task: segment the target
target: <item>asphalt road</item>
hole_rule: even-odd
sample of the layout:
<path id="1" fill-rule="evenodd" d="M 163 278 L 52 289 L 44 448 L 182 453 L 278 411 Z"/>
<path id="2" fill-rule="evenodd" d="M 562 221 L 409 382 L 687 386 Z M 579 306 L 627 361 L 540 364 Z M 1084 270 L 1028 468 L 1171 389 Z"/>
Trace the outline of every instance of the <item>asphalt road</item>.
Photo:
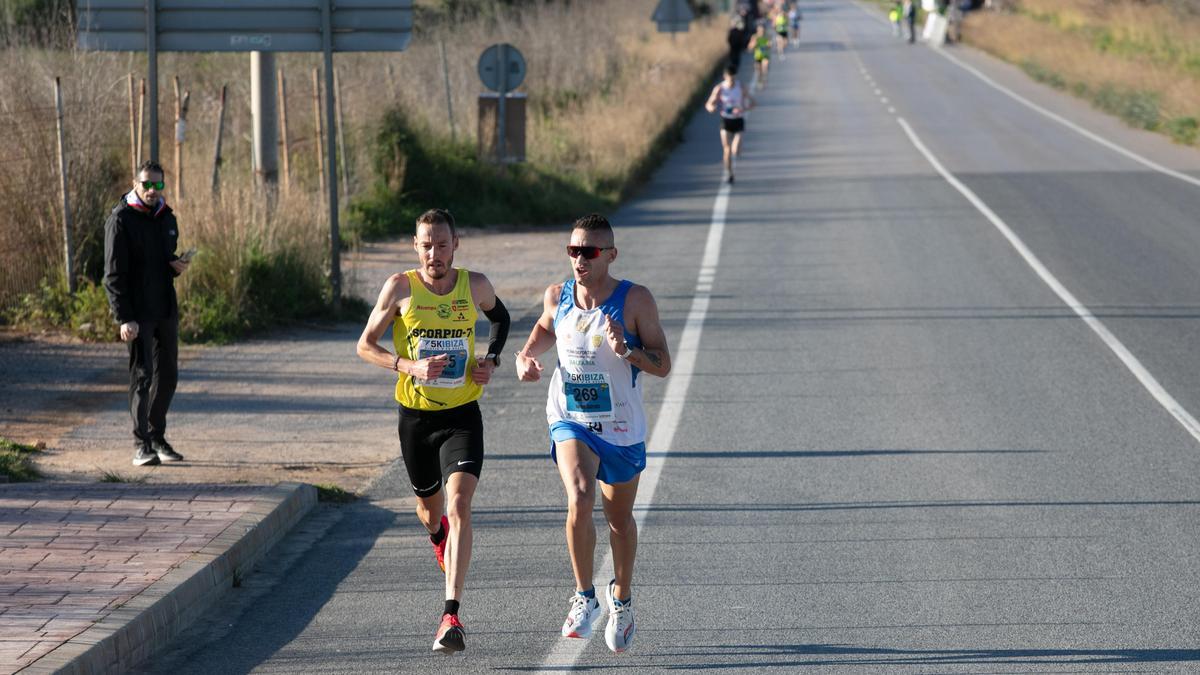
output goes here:
<path id="1" fill-rule="evenodd" d="M 608 654 L 599 635 L 577 656 L 564 651 L 557 635 L 572 588 L 562 531 L 564 498 L 546 451 L 543 385 L 520 385 L 506 376 L 485 395 L 488 456 L 476 505 L 476 546 L 464 609 L 469 651 L 445 658 L 428 651 L 440 609 L 441 579 L 405 499 L 410 492 L 398 465 L 373 487 L 371 500 L 317 514 L 218 611 L 145 669 L 154 672 L 472 672 L 615 668 L 736 672 L 1179 672 L 1200 670 L 1200 443 L 1030 266 L 993 222 L 937 171 L 897 121 L 901 117 L 941 166 L 985 204 L 1188 412 L 1200 413 L 1200 361 L 1194 357 L 1200 326 L 1200 187 L 1133 161 L 1014 100 L 932 49 L 899 42 L 878 18 L 849 2 L 806 2 L 802 47 L 777 64 L 749 127 L 712 280 L 692 366 L 671 376 L 687 379 L 686 396 L 668 402 L 677 416 L 669 443 L 649 450 L 660 471 L 643 523 L 634 598 L 640 628 L 631 652 Z M 617 214 L 620 273 L 653 289 L 673 344 L 686 330 L 721 178 L 715 119 L 699 114 L 682 145 L 642 195 Z M 1044 107 L 1169 168 L 1200 178 L 1200 154 L 1125 128 L 981 55 L 957 49 L 954 55 Z M 665 381 L 647 385 L 651 424 L 664 422 Z M 383 418 L 378 433 L 394 434 L 394 419 Z M 528 317 L 513 331 L 519 343 L 530 326 Z"/>

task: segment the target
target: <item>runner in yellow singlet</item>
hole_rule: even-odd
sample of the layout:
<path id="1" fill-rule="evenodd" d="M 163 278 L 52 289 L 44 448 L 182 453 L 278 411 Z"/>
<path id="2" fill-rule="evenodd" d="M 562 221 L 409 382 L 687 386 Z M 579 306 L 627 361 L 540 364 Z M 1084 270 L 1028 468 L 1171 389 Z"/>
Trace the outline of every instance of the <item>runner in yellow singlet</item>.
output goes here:
<path id="1" fill-rule="evenodd" d="M 773 20 L 774 28 L 776 35 L 775 43 L 776 51 L 781 61 L 786 59 L 785 50 L 788 44 L 789 32 L 788 33 L 789 23 L 788 16 L 782 4 L 781 6 L 776 8 Z"/>
<path id="2" fill-rule="evenodd" d="M 447 653 L 465 649 L 465 632 L 458 615 L 472 550 L 471 502 L 478 483 L 484 452 L 482 420 L 477 400 L 498 365 L 511 319 L 486 275 L 451 266 L 459 241 L 451 213 L 435 208 L 418 217 L 414 244 L 421 266 L 392 276 L 386 281 L 357 346 L 358 355 L 366 361 L 398 373 L 394 396 L 399 404 L 399 433 L 402 455 L 417 499 L 416 514 L 427 530 L 439 565 L 445 574 L 445 606 L 432 650 Z M 476 358 L 475 323 L 481 311 L 491 323 L 486 357 Z M 377 344 L 390 326 L 393 331 L 394 354 Z"/>
<path id="3" fill-rule="evenodd" d="M 766 35 L 765 26 L 761 23 L 757 26 L 757 31 L 748 48 L 754 54 L 755 68 L 755 89 L 762 89 L 766 86 L 769 69 L 771 45 L 770 40 Z"/>

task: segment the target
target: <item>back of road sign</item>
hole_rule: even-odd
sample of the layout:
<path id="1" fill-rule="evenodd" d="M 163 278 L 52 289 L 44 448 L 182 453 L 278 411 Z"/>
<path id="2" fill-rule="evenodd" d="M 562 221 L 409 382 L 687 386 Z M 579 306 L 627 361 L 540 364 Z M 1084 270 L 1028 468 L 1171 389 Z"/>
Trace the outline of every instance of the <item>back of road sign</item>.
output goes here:
<path id="1" fill-rule="evenodd" d="M 147 9 L 153 9 L 157 51 L 238 51 L 319 52 L 323 49 L 322 7 L 325 0 L 262 0 L 230 2 L 213 0 L 76 0 L 78 19 L 78 45 L 85 50 L 126 51 L 147 51 Z M 402 51 L 409 44 L 413 23 L 413 0 L 330 0 L 332 40 L 332 52 L 375 51 Z"/>
<path id="2" fill-rule="evenodd" d="M 652 16 L 652 20 L 656 21 L 658 32 L 672 33 L 679 32 L 687 32 L 691 21 L 694 19 L 694 15 L 686 0 L 660 0 Z"/>
<path id="3" fill-rule="evenodd" d="M 491 45 L 481 55 L 477 65 L 477 72 L 482 82 L 489 90 L 502 93 L 513 91 L 523 83 L 526 73 L 526 63 L 522 54 L 517 48 L 507 43 Z"/>

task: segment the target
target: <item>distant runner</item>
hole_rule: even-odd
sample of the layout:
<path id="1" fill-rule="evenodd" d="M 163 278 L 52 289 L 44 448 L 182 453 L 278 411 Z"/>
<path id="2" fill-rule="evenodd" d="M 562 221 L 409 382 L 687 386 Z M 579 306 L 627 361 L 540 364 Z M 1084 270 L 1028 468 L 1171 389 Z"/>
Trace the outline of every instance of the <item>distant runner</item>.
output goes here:
<path id="1" fill-rule="evenodd" d="M 755 88 L 760 89 L 766 88 L 771 47 L 770 39 L 766 36 L 765 27 L 760 23 L 750 44 L 750 48 L 753 52 L 755 64 Z"/>
<path id="2" fill-rule="evenodd" d="M 710 113 L 719 113 L 722 121 L 720 135 L 723 151 L 723 164 L 725 171 L 725 180 L 731 185 L 734 181 L 734 171 L 736 159 L 740 154 L 741 139 L 745 128 L 744 113 L 754 107 L 753 99 L 745 91 L 740 81 L 736 78 L 737 70 L 730 65 L 725 68 L 723 81 L 714 87 L 705 105 L 706 110 Z"/>
<path id="3" fill-rule="evenodd" d="M 788 45 L 789 25 L 789 20 L 785 11 L 781 8 L 776 11 L 774 19 L 774 27 L 776 35 L 775 44 L 776 52 L 779 56 L 781 61 L 786 59 L 785 49 Z"/>
<path id="4" fill-rule="evenodd" d="M 609 650 L 620 653 L 630 647 L 635 631 L 631 584 L 637 545 L 637 525 L 632 513 L 641 471 L 646 467 L 646 425 L 639 375 L 648 374 L 664 378 L 670 371 L 670 356 L 654 299 L 647 288 L 611 276 L 608 269 L 618 255 L 611 226 L 604 217 L 593 214 L 576 220 L 566 251 L 572 263 L 573 278 L 546 288 L 542 313 L 522 350 L 517 353 L 517 374 L 521 381 L 539 381 L 544 367 L 536 358 L 557 344 L 558 365 L 551 379 L 546 410 L 550 436 L 550 449 L 566 491 L 568 506 L 566 531 L 576 590 L 560 634 L 567 638 L 589 639 L 600 610 L 593 582 L 596 533 L 592 518 L 598 480 L 607 523 L 615 573 L 606 590 L 609 617 L 604 637 Z"/>
<path id="5" fill-rule="evenodd" d="M 419 216 L 413 241 L 420 263 L 419 268 L 392 275 L 384 285 L 356 349 L 363 360 L 398 373 L 394 396 L 399 405 L 399 438 L 404 462 L 415 494 L 417 516 L 429 533 L 437 563 L 445 574 L 445 605 L 432 649 L 447 654 L 465 649 L 465 632 L 458 615 L 472 546 L 471 502 L 478 483 L 484 452 L 483 424 L 477 401 L 497 365 L 509 330 L 510 316 L 485 275 L 451 266 L 459 243 L 451 213 L 435 208 Z M 476 359 L 474 327 L 480 310 L 491 323 L 487 357 Z M 377 344 L 391 326 L 395 355 Z"/>
<path id="6" fill-rule="evenodd" d="M 788 14 L 791 26 L 791 40 L 793 47 L 798 47 L 800 40 L 800 30 L 803 17 L 797 2 L 793 2 L 789 10 Z"/>

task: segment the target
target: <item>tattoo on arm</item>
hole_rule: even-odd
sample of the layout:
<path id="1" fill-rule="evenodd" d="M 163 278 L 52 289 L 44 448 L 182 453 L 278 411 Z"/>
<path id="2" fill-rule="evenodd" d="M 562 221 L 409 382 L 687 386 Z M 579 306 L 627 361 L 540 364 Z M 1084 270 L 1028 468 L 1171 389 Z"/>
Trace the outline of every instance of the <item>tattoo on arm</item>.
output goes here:
<path id="1" fill-rule="evenodd" d="M 643 349 L 643 353 L 647 359 L 657 367 L 661 367 L 662 363 L 661 357 L 655 353 Z"/>

